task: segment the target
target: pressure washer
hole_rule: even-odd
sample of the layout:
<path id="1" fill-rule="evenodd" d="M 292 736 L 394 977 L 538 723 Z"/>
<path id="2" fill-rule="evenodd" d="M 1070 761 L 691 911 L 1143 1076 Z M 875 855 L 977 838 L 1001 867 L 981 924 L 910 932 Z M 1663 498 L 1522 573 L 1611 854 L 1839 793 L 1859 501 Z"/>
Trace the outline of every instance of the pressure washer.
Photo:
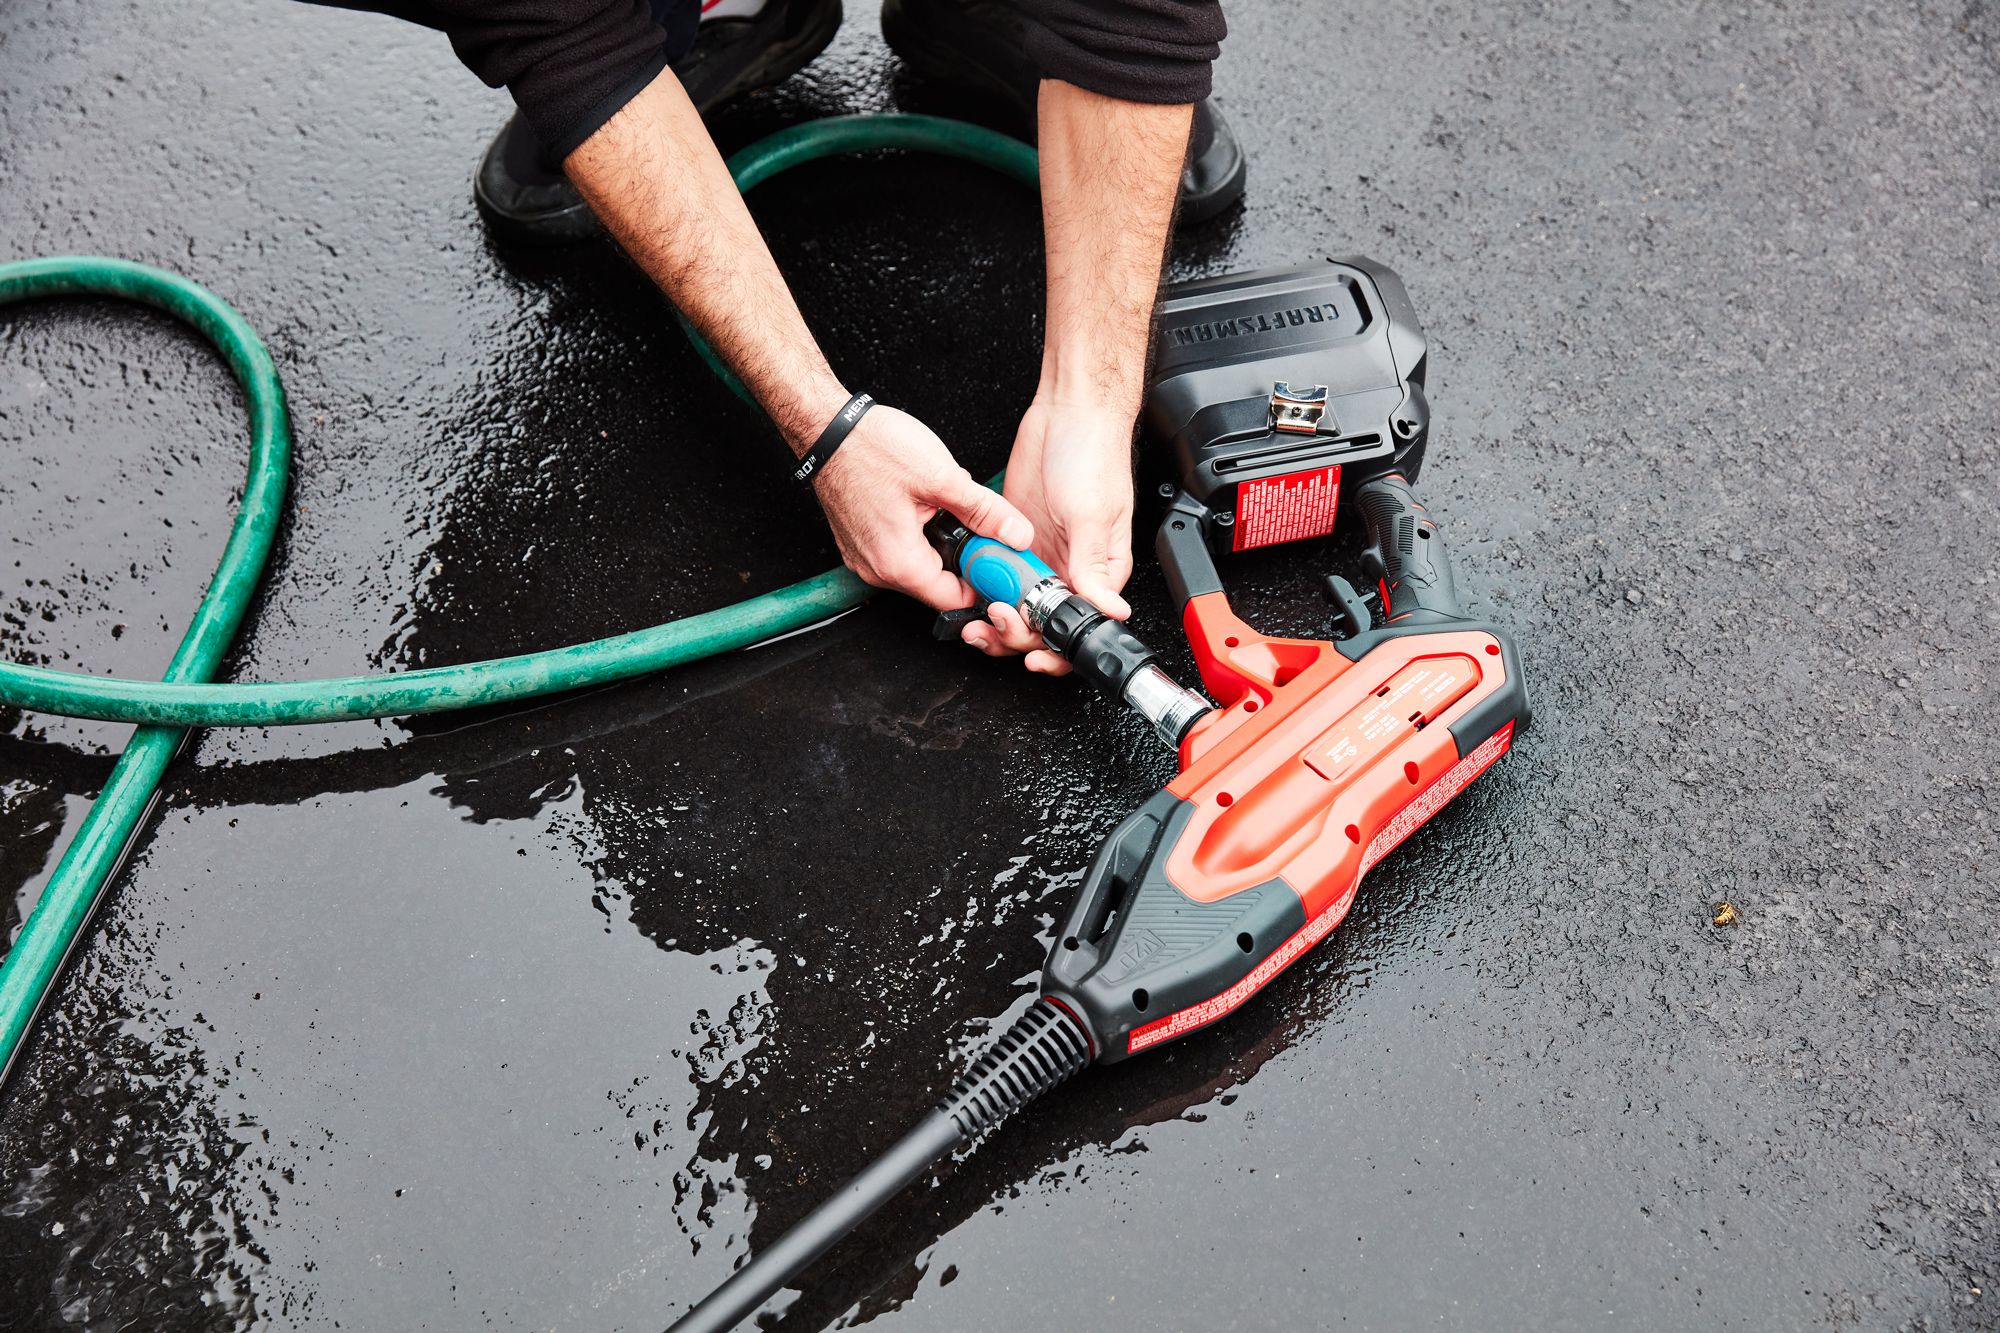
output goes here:
<path id="1" fill-rule="evenodd" d="M 1463 613 L 1438 527 L 1413 494 L 1429 437 L 1425 338 L 1399 278 L 1361 258 L 1181 283 L 1168 292 L 1142 426 L 1150 451 L 1172 465 L 1156 549 L 1208 698 L 1182 686 L 1136 634 L 1078 596 L 1038 557 L 971 534 L 947 514 L 928 525 L 930 539 L 986 603 L 1010 603 L 1085 680 L 1137 711 L 1178 755 L 1179 774 L 1104 840 L 1053 940 L 1036 999 L 910 1133 L 687 1313 L 675 1330 L 731 1328 L 905 1186 L 1092 1061 L 1115 1062 L 1208 1027 L 1240 1006 L 1342 921 L 1364 874 L 1505 753 L 1530 716 L 1517 650 L 1504 628 Z M 159 683 L 0 664 L 0 705 L 140 724 L 0 968 L 0 1083 L 150 810 L 168 763 L 191 726 L 295 724 L 424 713 L 522 700 L 637 676 L 788 634 L 859 604 L 869 590 L 843 569 L 704 614 L 599 641 L 498 660 L 371 677 L 247 684 L 211 683 L 254 594 L 283 510 L 291 440 L 276 366 L 249 324 L 210 291 L 177 275 L 125 261 L 84 256 L 0 263 L 0 303 L 68 294 L 137 299 L 188 321 L 218 348 L 242 385 L 251 414 L 250 464 L 228 543 L 181 645 Z M 989 130 L 927 116 L 849 116 L 793 127 L 741 151 L 729 164 L 741 189 L 813 159 L 884 147 L 967 158 L 1033 186 L 1034 150 Z M 1324 579 L 1336 631 L 1327 641 L 1262 635 L 1231 611 L 1216 558 L 1338 533 L 1365 536 L 1363 589 L 1336 573 Z M 740 395 L 743 388 L 690 328 L 697 350 Z"/>
<path id="2" fill-rule="evenodd" d="M 1155 546 L 1209 700 L 1174 681 L 1142 639 L 1073 592 L 1039 557 L 973 534 L 946 513 L 932 520 L 927 534 L 982 600 L 1010 605 L 1088 682 L 1137 711 L 1178 754 L 1179 775 L 1120 824 L 1099 848 L 1048 953 L 1038 998 L 907 1135 L 684 1315 L 670 1333 L 711 1333 L 733 1327 L 947 1154 L 978 1141 L 1025 1105 L 1093 1062 L 1113 1063 L 1201 1030 L 1235 1010 L 1341 922 L 1364 874 L 1505 753 L 1531 716 L 1516 646 L 1503 627 L 1464 615 L 1438 526 L 1413 493 L 1429 437 L 1425 339 L 1400 279 L 1385 267 L 1353 258 L 1178 284 L 1164 302 L 1143 433 L 1175 465 Z M 1339 573 L 1325 579 L 1337 637 L 1321 641 L 1263 635 L 1232 612 L 1215 556 L 1329 536 L 1358 514 L 1372 600 Z M 938 634 L 955 638 L 965 616 L 944 616 Z"/>

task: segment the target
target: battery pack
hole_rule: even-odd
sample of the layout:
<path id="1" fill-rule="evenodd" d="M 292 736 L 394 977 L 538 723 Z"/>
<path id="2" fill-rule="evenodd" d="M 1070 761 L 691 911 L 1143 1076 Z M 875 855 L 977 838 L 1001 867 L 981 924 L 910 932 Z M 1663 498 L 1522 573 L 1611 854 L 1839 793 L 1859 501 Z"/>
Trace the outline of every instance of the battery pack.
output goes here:
<path id="1" fill-rule="evenodd" d="M 1429 412 L 1421 389 L 1426 363 L 1426 341 L 1401 281 L 1391 270 L 1361 258 L 1346 258 L 1299 267 L 1227 275 L 1175 284 L 1163 304 L 1157 354 L 1143 421 L 1152 452 L 1171 460 L 1179 487 L 1206 511 L 1205 536 L 1216 549 L 1240 551 L 1332 534 L 1342 515 L 1341 494 L 1391 469 L 1415 482 L 1428 438 Z"/>

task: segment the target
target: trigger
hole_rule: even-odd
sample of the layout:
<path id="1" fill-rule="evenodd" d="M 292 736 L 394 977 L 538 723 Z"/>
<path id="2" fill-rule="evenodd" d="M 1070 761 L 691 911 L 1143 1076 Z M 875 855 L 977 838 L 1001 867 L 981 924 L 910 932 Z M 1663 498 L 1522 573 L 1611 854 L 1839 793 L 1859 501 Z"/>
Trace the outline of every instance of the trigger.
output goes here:
<path id="1" fill-rule="evenodd" d="M 988 622 L 989 618 L 984 608 L 978 605 L 964 608 L 942 612 L 933 624 L 932 631 L 934 639 L 940 642 L 953 641 L 961 639 L 963 627 L 976 622 Z"/>

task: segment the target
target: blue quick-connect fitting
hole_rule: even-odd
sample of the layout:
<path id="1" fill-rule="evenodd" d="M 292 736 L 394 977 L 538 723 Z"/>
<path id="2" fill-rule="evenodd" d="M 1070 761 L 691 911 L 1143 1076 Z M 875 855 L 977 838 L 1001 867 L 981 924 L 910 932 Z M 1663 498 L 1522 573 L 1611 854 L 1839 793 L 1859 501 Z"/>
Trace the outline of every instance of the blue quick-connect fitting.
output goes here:
<path id="1" fill-rule="evenodd" d="M 1026 593 L 1040 583 L 1056 577 L 1052 569 L 1032 552 L 1013 548 L 991 538 L 973 537 L 961 550 L 959 560 L 961 575 L 986 604 L 997 602 L 1017 608 Z"/>

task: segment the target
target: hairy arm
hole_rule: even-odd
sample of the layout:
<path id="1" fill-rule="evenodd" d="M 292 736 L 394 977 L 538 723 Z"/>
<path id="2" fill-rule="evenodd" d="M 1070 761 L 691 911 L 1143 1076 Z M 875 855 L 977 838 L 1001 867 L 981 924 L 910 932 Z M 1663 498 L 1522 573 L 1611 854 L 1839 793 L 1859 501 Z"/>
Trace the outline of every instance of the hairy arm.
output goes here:
<path id="1" fill-rule="evenodd" d="M 817 345 L 701 119 L 672 74 L 664 74 L 640 93 L 565 160 L 564 170 L 618 242 L 676 304 L 737 373 L 799 455 L 849 396 Z"/>
<path id="2" fill-rule="evenodd" d="M 1191 124 L 1192 106 L 1125 102 L 1054 80 L 1043 82 L 1039 104 L 1042 191 L 1047 254 L 1047 331 L 1039 397 L 1059 406 L 1085 406 L 1121 417 L 1129 429 L 1140 408 L 1153 318 Z"/>
<path id="3" fill-rule="evenodd" d="M 1044 80 L 1039 97 L 1040 168 L 1047 256 L 1047 303 L 1044 357 L 1037 393 L 1016 437 L 1005 493 L 1035 524 L 1041 553 L 1078 593 L 1117 617 L 1130 613 L 1119 592 L 1132 572 L 1132 435 L 1143 397 L 1153 318 L 1190 130 L 1192 106 L 1142 103 L 1107 97 L 1058 80 Z M 995 612 L 993 627 L 970 626 L 966 638 L 989 653 L 1030 651 L 1037 642 L 1017 617 Z M 1035 671 L 1067 670 L 1056 654 L 1035 648 L 1027 663 Z"/>
<path id="4" fill-rule="evenodd" d="M 849 395 L 821 353 L 699 115 L 672 74 L 664 72 L 592 134 L 564 162 L 564 170 L 614 237 L 706 337 L 769 414 L 796 455 L 803 455 Z M 1030 524 L 1007 502 L 976 483 L 930 430 L 908 415 L 880 405 L 869 412 L 813 483 L 847 564 L 872 585 L 897 588 L 940 608 L 962 605 L 970 596 L 923 539 L 920 526 L 939 507 L 948 507 L 977 532 L 1024 546 L 1033 538 Z"/>

